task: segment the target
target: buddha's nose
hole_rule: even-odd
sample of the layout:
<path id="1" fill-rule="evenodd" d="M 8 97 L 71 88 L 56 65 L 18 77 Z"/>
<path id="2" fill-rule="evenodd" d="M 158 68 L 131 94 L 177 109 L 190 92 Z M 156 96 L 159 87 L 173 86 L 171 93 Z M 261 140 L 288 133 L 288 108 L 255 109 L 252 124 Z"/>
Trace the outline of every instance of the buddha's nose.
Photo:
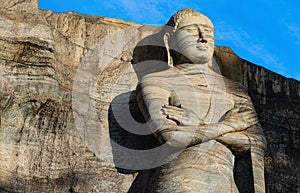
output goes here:
<path id="1" fill-rule="evenodd" d="M 201 37 L 198 39 L 198 43 L 207 43 L 207 40 Z"/>
<path id="2" fill-rule="evenodd" d="M 199 37 L 199 38 L 197 42 L 200 43 L 207 43 L 207 41 L 204 35 L 203 30 L 200 25 L 199 27 L 198 25 Z"/>

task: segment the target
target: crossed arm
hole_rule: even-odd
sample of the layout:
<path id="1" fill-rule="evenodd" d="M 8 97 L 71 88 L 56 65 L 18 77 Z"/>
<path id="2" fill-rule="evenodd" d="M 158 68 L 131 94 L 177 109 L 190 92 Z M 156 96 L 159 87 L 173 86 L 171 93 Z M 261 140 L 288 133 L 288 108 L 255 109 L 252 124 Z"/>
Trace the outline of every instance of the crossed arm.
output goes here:
<path id="1" fill-rule="evenodd" d="M 256 145 L 263 149 L 265 148 L 265 142 L 256 114 L 249 97 L 245 96 L 237 97 L 234 107 L 225 114 L 219 122 L 206 124 L 196 116 L 196 114 L 187 109 L 171 106 L 169 104 L 169 99 L 171 92 L 167 85 L 160 82 L 155 84 L 153 80 L 143 82 L 137 86 L 137 98 L 139 106 L 146 120 L 150 122 L 150 126 L 156 136 L 161 142 L 174 143 L 178 144 L 178 140 L 183 142 L 181 143 L 191 146 L 211 140 L 216 140 L 225 145 L 235 152 L 243 152 L 249 149 L 253 140 L 256 142 Z"/>

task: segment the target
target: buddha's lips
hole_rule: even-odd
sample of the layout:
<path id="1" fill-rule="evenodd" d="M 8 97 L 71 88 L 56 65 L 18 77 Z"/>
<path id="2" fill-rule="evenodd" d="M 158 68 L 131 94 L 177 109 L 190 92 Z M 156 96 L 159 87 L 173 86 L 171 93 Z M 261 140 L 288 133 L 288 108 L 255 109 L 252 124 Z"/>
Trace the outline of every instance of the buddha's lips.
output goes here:
<path id="1" fill-rule="evenodd" d="M 206 50 L 209 49 L 205 46 L 201 45 L 196 45 L 196 49 L 197 48 L 200 50 Z"/>
<path id="2" fill-rule="evenodd" d="M 208 50 L 208 45 L 203 43 L 191 41 L 187 41 L 189 42 L 185 42 L 182 47 L 181 49 L 177 48 L 179 50 L 185 51 L 188 47 L 192 47 L 194 46 L 199 50 L 205 51 Z"/>

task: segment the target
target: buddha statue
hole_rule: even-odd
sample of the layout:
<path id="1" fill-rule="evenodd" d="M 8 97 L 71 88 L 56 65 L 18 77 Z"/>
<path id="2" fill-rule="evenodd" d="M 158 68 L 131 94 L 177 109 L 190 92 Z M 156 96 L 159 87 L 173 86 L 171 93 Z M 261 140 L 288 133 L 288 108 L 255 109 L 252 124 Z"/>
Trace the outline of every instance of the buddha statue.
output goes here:
<path id="1" fill-rule="evenodd" d="M 163 38 L 166 50 L 169 68 L 163 71 L 152 73 L 145 76 L 138 83 L 136 95 L 140 111 L 148 122 L 151 130 L 160 143 L 169 145 L 171 149 L 177 148 L 180 153 L 161 167 L 153 177 L 149 192 L 201 192 L 205 193 L 226 192 L 265 192 L 264 177 L 264 153 L 266 146 L 266 142 L 252 102 L 246 91 L 241 85 L 226 78 L 217 70 L 213 59 L 214 45 L 214 30 L 212 22 L 204 15 L 192 9 L 183 9 L 174 14 L 167 23 Z M 237 157 L 241 157 L 251 164 L 248 172 L 240 171 L 235 176 L 234 169 L 237 165 Z M 251 187 L 242 184 L 246 182 L 250 183 Z"/>

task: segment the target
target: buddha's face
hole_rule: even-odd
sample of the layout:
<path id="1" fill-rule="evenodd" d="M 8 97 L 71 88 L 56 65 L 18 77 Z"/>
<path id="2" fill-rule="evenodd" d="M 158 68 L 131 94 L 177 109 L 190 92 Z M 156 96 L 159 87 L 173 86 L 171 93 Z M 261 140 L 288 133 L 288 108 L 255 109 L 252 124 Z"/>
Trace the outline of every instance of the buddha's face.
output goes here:
<path id="1" fill-rule="evenodd" d="M 211 22 L 205 17 L 197 16 L 189 16 L 180 20 L 178 27 L 171 39 L 170 46 L 175 50 L 182 55 L 191 62 L 197 64 L 204 64 L 208 62 L 212 59 L 214 48 L 214 43 L 213 26 Z"/>

